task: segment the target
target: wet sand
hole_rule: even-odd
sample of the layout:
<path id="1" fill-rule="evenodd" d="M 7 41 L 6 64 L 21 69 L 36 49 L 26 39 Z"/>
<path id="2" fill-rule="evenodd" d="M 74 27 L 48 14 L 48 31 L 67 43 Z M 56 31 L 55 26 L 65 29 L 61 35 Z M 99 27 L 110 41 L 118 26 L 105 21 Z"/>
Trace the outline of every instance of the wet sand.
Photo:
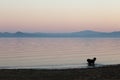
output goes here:
<path id="1" fill-rule="evenodd" d="M 110 65 L 112 66 L 108 66 L 93 68 L 88 68 L 82 69 L 78 68 L 70 69 L 0 69 L 0 80 L 120 80 L 120 65 Z"/>

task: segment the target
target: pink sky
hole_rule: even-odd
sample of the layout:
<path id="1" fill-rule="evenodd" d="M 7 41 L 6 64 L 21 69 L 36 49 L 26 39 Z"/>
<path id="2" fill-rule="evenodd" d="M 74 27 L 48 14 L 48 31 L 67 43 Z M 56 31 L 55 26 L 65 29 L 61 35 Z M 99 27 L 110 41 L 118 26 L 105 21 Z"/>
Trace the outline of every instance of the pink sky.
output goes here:
<path id="1" fill-rule="evenodd" d="M 106 31 L 120 31 L 120 0 L 78 0 L 59 0 L 61 1 L 55 0 L 19 0 L 21 1 L 13 0 L 0 0 L 0 32 L 7 32 L 5 31 L 12 32 L 20 31 L 29 32 L 71 32 L 85 30 Z"/>

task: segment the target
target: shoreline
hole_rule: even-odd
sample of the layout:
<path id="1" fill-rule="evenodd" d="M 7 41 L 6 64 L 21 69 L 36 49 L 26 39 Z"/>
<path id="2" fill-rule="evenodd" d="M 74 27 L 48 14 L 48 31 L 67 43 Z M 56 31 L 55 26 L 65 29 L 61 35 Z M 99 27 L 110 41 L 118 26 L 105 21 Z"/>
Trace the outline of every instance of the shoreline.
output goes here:
<path id="1" fill-rule="evenodd" d="M 53 70 L 56 69 L 61 69 L 59 70 L 64 69 L 74 69 L 75 68 L 82 69 L 86 68 L 84 69 L 88 68 L 92 68 L 92 66 L 88 66 L 88 65 L 86 62 L 85 64 L 81 66 L 81 65 L 76 64 L 68 65 L 51 65 L 45 66 L 47 65 L 43 66 L 0 66 L 0 69 L 48 69 L 46 70 L 53 69 Z M 119 65 L 117 64 L 105 64 L 107 65 L 103 64 L 95 64 L 94 68 L 95 66 L 96 68 L 99 67 L 107 66 L 112 65 Z"/>
<path id="2" fill-rule="evenodd" d="M 63 69 L 0 69 L 0 80 L 120 80 L 120 64 L 116 64 L 118 65 L 108 65 L 99 67 L 89 68 L 79 68 Z"/>

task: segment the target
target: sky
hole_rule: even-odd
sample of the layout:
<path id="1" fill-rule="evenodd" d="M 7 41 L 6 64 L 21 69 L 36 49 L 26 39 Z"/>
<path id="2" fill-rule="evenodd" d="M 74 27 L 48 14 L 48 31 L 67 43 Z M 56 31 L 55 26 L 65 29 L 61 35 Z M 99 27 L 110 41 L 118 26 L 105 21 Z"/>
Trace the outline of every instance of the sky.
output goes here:
<path id="1" fill-rule="evenodd" d="M 14 32 L 18 31 L 29 32 L 56 32 L 73 32 L 85 30 L 92 30 L 106 32 L 116 31 L 120 31 L 120 0 L 0 0 L 0 32 Z"/>

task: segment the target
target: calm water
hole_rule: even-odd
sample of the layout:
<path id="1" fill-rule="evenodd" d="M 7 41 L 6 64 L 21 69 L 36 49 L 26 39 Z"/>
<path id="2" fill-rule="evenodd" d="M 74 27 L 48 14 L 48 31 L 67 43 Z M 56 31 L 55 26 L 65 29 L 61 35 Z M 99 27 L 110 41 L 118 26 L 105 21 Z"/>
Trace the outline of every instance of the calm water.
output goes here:
<path id="1" fill-rule="evenodd" d="M 81 67 L 85 67 L 87 66 L 86 61 L 87 58 L 90 58 L 97 57 L 97 61 L 96 64 L 99 65 L 118 64 L 120 63 L 120 38 L 115 38 L 117 39 L 111 38 L 0 38 L 0 68 L 70 68 Z"/>

